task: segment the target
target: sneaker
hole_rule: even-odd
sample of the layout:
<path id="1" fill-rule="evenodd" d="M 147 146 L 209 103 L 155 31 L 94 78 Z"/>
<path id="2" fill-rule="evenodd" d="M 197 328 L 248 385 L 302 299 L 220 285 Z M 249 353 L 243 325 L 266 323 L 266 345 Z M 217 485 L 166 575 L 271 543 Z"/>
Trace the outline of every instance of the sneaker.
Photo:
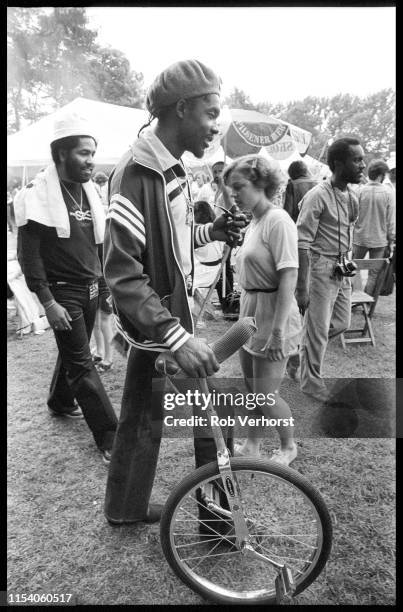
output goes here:
<path id="1" fill-rule="evenodd" d="M 274 450 L 270 459 L 274 462 L 282 465 L 289 466 L 292 461 L 296 458 L 298 453 L 296 444 L 294 444 L 293 448 L 285 450 L 279 449 Z"/>
<path id="2" fill-rule="evenodd" d="M 83 419 L 83 414 L 80 407 L 79 408 L 78 404 L 70 407 L 64 407 L 63 410 L 55 410 L 49 406 L 48 407 L 49 412 L 53 416 L 68 418 L 73 419 Z"/>
<path id="3" fill-rule="evenodd" d="M 111 450 L 105 449 L 106 450 L 101 450 L 103 463 L 108 466 L 110 465 L 111 457 Z"/>
<path id="4" fill-rule="evenodd" d="M 253 457 L 258 458 L 262 457 L 261 453 L 260 452 L 254 453 L 249 452 L 245 452 L 245 448 L 243 444 L 238 443 L 234 443 L 234 451 L 233 456 L 236 457 Z"/>

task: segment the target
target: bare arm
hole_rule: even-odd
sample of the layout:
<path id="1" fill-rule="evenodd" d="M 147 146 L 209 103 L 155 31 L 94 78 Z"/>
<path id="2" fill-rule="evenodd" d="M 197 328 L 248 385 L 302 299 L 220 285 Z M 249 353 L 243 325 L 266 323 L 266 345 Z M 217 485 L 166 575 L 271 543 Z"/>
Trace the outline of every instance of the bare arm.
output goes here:
<path id="1" fill-rule="evenodd" d="M 309 254 L 309 250 L 298 248 L 299 263 L 298 278 L 297 282 L 296 293 L 296 297 L 299 309 L 301 314 L 304 315 L 305 311 L 308 307 L 309 303 L 309 289 L 308 284 L 310 264 Z"/>
<path id="2" fill-rule="evenodd" d="M 267 358 L 271 361 L 277 361 L 285 358 L 285 328 L 290 312 L 298 276 L 297 269 L 289 267 L 279 270 L 278 274 L 280 278 L 277 294 L 276 306 L 271 334 L 263 350 Z"/>

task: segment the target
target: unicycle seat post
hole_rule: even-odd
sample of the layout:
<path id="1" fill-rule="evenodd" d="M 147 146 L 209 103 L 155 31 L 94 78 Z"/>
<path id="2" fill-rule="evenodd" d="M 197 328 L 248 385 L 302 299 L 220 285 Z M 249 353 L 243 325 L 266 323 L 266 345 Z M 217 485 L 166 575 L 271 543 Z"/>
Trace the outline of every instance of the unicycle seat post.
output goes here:
<path id="1" fill-rule="evenodd" d="M 206 415 L 208 419 L 210 425 L 217 450 L 217 456 L 222 458 L 228 456 L 229 460 L 229 452 L 226 444 L 224 438 L 221 427 L 218 423 L 218 415 L 210 400 L 206 409 Z M 206 378 L 199 378 L 198 381 L 203 394 L 205 394 L 205 397 L 209 397 L 209 390 Z M 217 417 L 217 419 L 213 420 L 212 417 Z"/>

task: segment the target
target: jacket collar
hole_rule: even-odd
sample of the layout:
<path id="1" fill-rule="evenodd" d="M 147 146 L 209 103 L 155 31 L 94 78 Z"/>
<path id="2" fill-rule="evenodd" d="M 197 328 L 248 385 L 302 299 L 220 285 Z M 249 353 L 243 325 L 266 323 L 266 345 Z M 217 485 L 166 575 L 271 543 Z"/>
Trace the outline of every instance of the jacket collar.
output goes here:
<path id="1" fill-rule="evenodd" d="M 148 129 L 137 138 L 131 147 L 132 156 L 134 161 L 136 161 L 161 173 L 163 173 L 170 168 L 181 169 L 181 173 L 183 173 L 183 166 L 182 162 L 174 157 L 155 134 L 152 129 Z"/>

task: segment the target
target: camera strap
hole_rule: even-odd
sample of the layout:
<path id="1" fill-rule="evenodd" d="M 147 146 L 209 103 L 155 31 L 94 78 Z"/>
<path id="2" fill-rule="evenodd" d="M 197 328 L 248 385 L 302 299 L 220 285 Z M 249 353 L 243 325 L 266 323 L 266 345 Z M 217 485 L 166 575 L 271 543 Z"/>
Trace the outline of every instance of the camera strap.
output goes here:
<path id="1" fill-rule="evenodd" d="M 341 240 L 340 214 L 339 207 L 341 205 L 336 195 L 335 189 L 332 182 L 330 181 L 336 205 L 337 214 L 338 222 L 338 258 L 340 263 L 342 259 Z M 349 189 L 347 186 L 348 197 L 349 195 L 349 200 L 350 210 L 347 210 L 348 224 L 348 236 L 349 250 L 351 247 L 351 236 L 350 213 L 353 209 L 351 198 L 351 194 Z M 347 206 L 348 209 L 348 203 Z"/>

